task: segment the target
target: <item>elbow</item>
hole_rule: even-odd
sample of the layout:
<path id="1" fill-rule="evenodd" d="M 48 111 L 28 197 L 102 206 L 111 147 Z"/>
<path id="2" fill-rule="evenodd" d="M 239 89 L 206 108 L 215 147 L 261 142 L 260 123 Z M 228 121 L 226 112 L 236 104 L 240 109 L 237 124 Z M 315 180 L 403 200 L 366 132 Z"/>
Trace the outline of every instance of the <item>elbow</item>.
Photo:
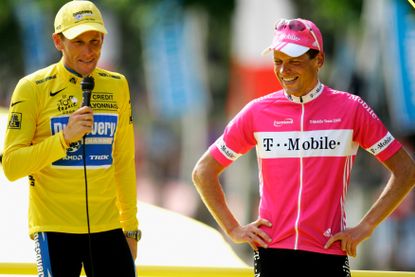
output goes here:
<path id="1" fill-rule="evenodd" d="M 213 183 L 219 182 L 218 181 L 219 176 L 225 167 L 220 164 L 214 158 L 207 154 L 205 154 L 196 164 L 192 172 L 192 180 L 195 186 L 199 190 L 204 189 L 202 188 L 209 186 Z"/>
<path id="2" fill-rule="evenodd" d="M 411 176 L 410 179 L 411 188 L 413 188 L 415 185 L 415 164 L 413 164 L 410 176 Z"/>
<path id="3" fill-rule="evenodd" d="M 193 183 L 197 188 L 200 183 L 201 178 L 202 179 L 201 175 L 202 175 L 201 171 L 202 171 L 199 164 L 196 164 L 196 165 L 193 170 L 192 173 L 192 179 Z"/>
<path id="4" fill-rule="evenodd" d="M 11 165 L 11 164 L 7 158 L 7 156 L 2 155 L 1 158 L 1 163 L 5 177 L 10 181 L 14 181 L 20 178 L 22 176 L 18 176 L 15 169 L 14 171 Z"/>
<path id="5" fill-rule="evenodd" d="M 202 162 L 198 162 L 194 168 L 192 172 L 192 179 L 193 183 L 197 190 L 203 190 L 203 186 L 209 183 L 210 183 L 210 179 L 215 175 L 209 168 L 207 165 Z"/>
<path id="6" fill-rule="evenodd" d="M 412 189 L 415 185 L 415 161 L 411 158 L 409 163 L 407 163 L 411 166 L 409 166 L 409 170 L 406 172 L 405 172 L 404 176 L 407 176 L 408 180 L 409 178 L 409 183 Z"/>
<path id="7" fill-rule="evenodd" d="M 15 181 L 21 177 L 19 176 L 17 176 L 11 172 L 9 172 L 11 171 L 5 168 L 7 167 L 3 167 L 3 171 L 5 176 L 8 180 L 12 182 Z"/>
<path id="8" fill-rule="evenodd" d="M 406 164 L 409 164 L 409 166 L 407 166 L 405 171 L 401 173 L 399 177 L 400 177 L 407 186 L 408 189 L 410 190 L 414 188 L 415 184 L 415 164 L 413 160 L 411 160 L 411 162 Z"/>

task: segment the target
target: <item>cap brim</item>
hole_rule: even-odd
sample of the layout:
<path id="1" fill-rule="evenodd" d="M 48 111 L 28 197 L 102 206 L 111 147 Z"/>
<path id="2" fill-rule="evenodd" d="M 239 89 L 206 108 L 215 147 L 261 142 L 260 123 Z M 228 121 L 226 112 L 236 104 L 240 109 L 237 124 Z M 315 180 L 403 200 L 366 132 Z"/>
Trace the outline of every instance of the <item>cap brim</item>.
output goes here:
<path id="1" fill-rule="evenodd" d="M 100 32 L 104 34 L 107 34 L 107 30 L 106 29 L 102 24 L 94 23 L 87 23 L 85 24 L 77 25 L 62 32 L 64 36 L 68 39 L 73 39 L 85 32 L 90 31 L 96 31 Z"/>
<path id="2" fill-rule="evenodd" d="M 261 54 L 264 56 L 275 50 L 278 51 L 282 52 L 287 55 L 291 57 L 297 57 L 302 55 L 307 52 L 310 48 L 296 44 L 290 43 L 283 43 L 276 45 L 272 45 L 263 50 Z"/>

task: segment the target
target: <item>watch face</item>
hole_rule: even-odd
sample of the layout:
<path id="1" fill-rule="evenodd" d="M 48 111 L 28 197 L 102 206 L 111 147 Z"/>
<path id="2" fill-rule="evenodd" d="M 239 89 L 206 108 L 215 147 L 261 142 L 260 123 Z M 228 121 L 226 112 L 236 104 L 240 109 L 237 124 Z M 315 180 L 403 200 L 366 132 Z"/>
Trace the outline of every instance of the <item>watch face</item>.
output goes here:
<path id="1" fill-rule="evenodd" d="M 132 238 L 133 238 L 137 240 L 138 241 L 140 240 L 141 236 L 141 231 L 139 230 L 135 231 L 127 231 L 125 235 L 127 236 L 125 237 Z"/>

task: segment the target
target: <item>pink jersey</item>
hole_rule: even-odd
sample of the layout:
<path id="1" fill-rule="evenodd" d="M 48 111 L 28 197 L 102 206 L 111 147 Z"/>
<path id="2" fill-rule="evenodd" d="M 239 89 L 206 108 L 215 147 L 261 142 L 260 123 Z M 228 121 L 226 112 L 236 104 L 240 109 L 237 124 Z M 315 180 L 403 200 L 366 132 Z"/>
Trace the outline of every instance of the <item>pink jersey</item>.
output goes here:
<path id="1" fill-rule="evenodd" d="M 330 249 L 323 249 L 328 238 L 346 227 L 346 220 L 344 204 L 352 167 L 359 146 L 371 153 L 380 161 L 386 160 L 399 150 L 401 145 L 388 131 L 370 107 L 359 97 L 346 92 L 336 91 L 319 83 L 311 92 L 300 98 L 285 94 L 282 90 L 254 100 L 244 107 L 227 126 L 223 134 L 209 149 L 214 158 L 226 167 L 240 156 L 256 146 L 259 171 L 260 195 L 259 216 L 272 222 L 272 227 L 260 227 L 273 238 L 268 247 L 275 248 L 294 249 L 338 255 L 345 255 L 337 241 Z"/>

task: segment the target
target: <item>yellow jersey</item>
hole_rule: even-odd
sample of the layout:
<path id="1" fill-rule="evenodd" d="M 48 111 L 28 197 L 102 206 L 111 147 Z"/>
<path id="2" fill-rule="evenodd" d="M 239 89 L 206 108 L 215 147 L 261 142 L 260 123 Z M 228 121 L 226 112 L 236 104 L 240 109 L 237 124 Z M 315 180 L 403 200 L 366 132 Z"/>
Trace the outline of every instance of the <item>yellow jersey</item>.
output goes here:
<path id="1" fill-rule="evenodd" d="M 87 233 L 86 200 L 86 189 L 84 175 L 84 159 L 86 164 L 90 229 L 92 233 L 110 230 L 122 227 L 125 231 L 138 229 L 137 210 L 134 134 L 129 88 L 125 75 L 96 68 L 91 75 L 95 80 L 95 86 L 91 95 L 91 104 L 94 114 L 94 125 L 91 133 L 85 135 L 85 145 L 81 141 L 66 146 L 62 131 L 68 121 L 70 114 L 81 107 L 82 101 L 81 77 L 67 69 L 62 61 L 30 74 L 19 81 L 12 96 L 9 113 L 9 120 L 5 140 L 3 158 L 3 168 L 5 174 L 11 181 L 29 175 L 30 192 L 29 197 L 29 234 L 48 231 L 71 233 Z M 85 146 L 85 157 L 82 153 Z"/>

